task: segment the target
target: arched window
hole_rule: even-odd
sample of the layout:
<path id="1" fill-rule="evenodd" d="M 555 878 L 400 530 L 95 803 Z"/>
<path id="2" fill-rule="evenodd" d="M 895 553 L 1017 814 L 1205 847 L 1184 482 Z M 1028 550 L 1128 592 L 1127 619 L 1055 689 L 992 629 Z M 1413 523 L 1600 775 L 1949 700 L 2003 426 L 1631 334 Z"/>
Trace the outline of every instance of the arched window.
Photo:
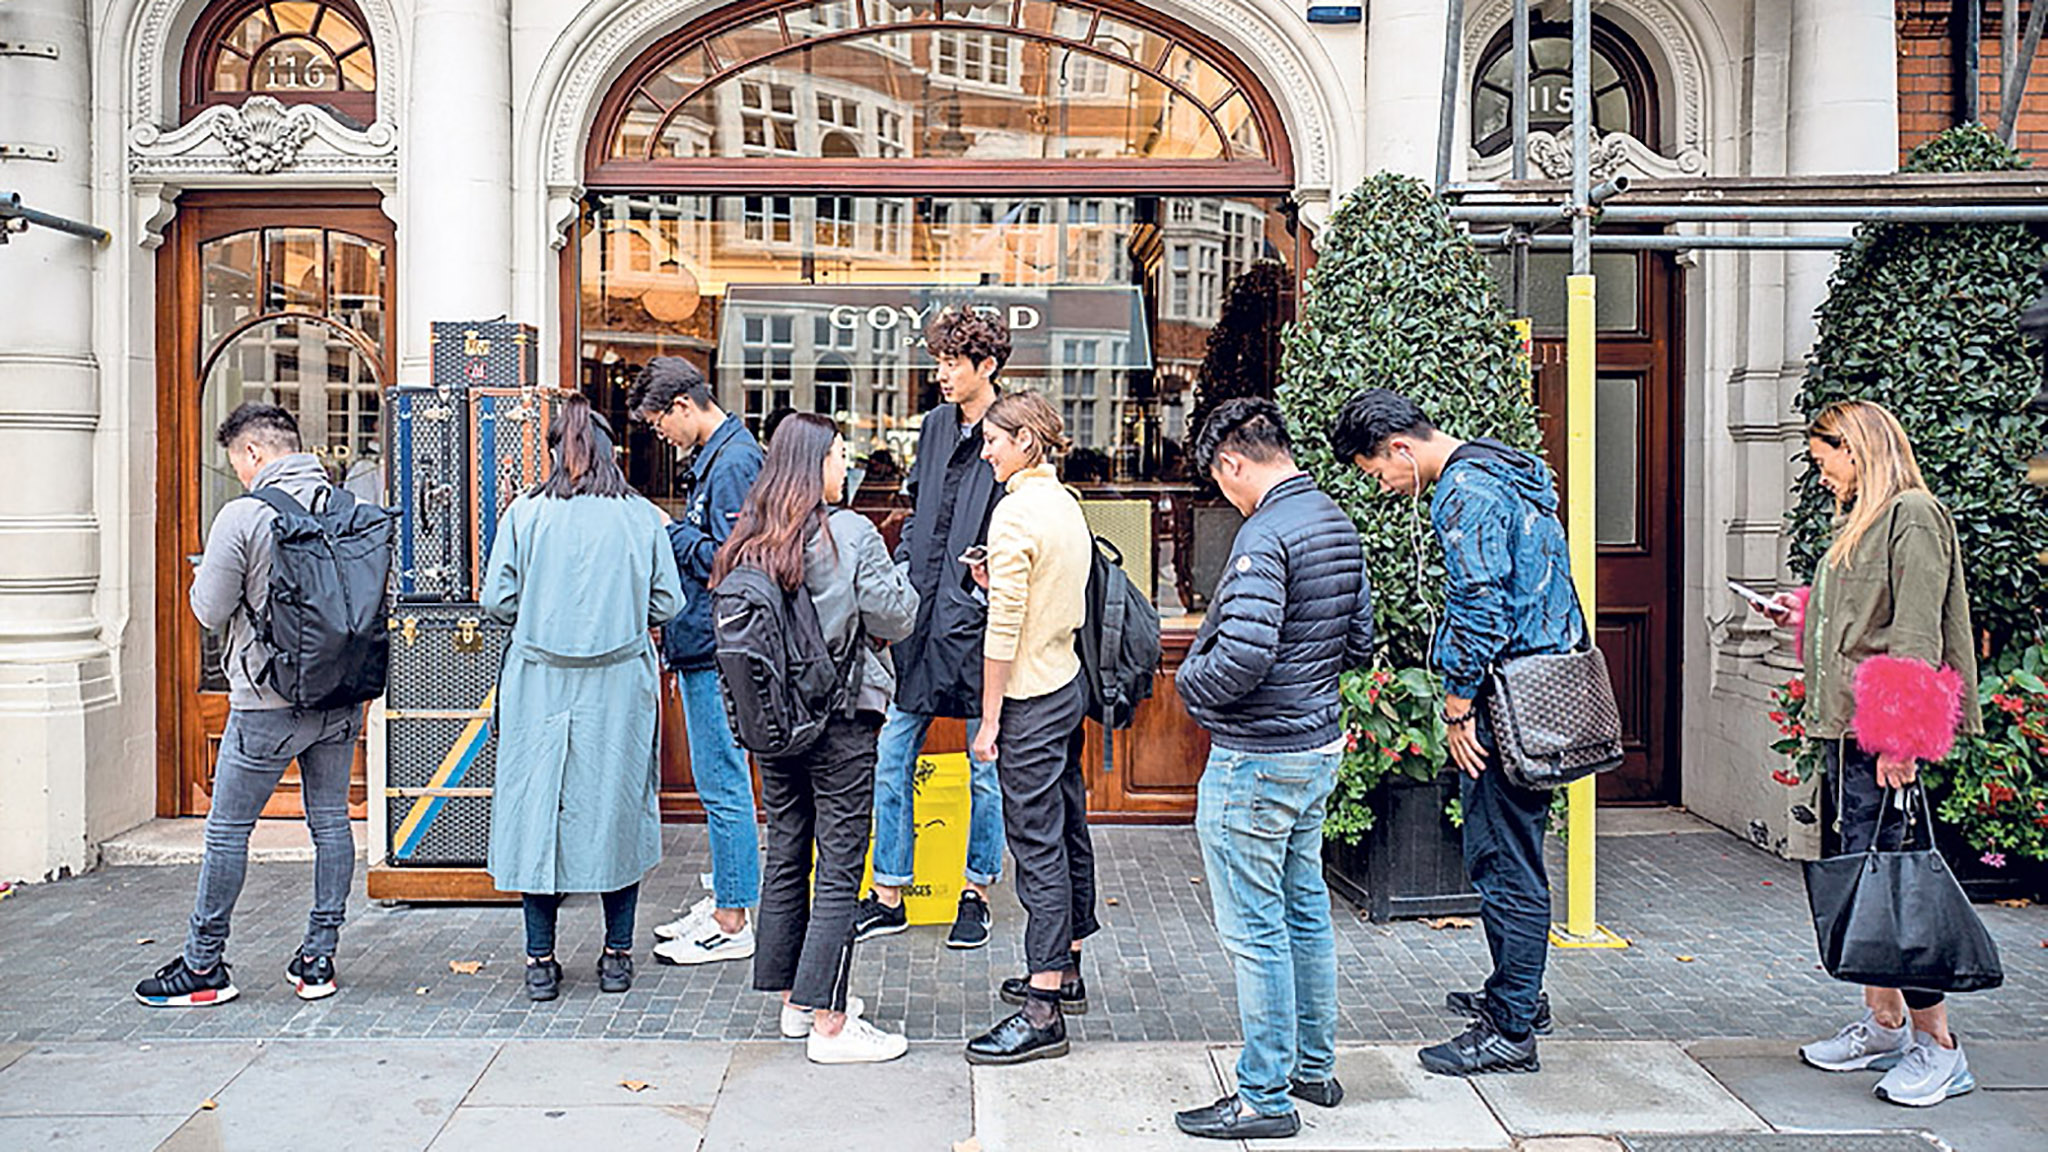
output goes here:
<path id="1" fill-rule="evenodd" d="M 212 104 L 238 104 L 254 93 L 273 97 L 286 104 L 317 103 L 359 127 L 375 120 L 376 61 L 364 18 L 350 0 L 225 0 L 202 14 L 189 43 L 182 80 L 183 115 L 187 117 Z"/>
<path id="2" fill-rule="evenodd" d="M 1656 149 L 1658 129 L 1651 70 L 1630 40 L 1606 21 L 1595 19 L 1591 59 L 1593 102 L 1592 123 L 1595 133 L 1624 132 Z M 1569 24 L 1531 20 L 1529 122 L 1531 132 L 1569 132 L 1572 115 L 1571 44 Z M 1482 55 L 1472 98 L 1472 147 L 1484 157 L 1497 153 L 1511 145 L 1513 54 L 1511 29 L 1502 29 Z"/>
<path id="3" fill-rule="evenodd" d="M 914 181 L 933 164 L 1001 164 L 1039 174 L 1127 169 L 1143 163 L 1185 165 L 1193 181 L 1286 189 L 1288 149 L 1271 102 L 1239 63 L 1203 38 L 1119 2 L 1040 0 L 782 0 L 755 8 L 741 23 L 711 18 L 685 28 L 644 54 L 614 87 L 599 115 L 587 160 L 591 187 L 688 183 L 701 187 L 760 182 L 762 162 L 801 162 L 805 179 L 830 182 L 829 168 L 857 169 L 868 182 Z"/>

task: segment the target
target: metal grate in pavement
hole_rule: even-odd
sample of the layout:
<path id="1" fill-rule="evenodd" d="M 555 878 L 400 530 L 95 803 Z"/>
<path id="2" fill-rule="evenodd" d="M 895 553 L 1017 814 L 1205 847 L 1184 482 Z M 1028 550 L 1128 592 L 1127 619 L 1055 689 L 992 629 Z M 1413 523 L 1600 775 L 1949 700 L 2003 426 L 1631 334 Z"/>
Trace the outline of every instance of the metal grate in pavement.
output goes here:
<path id="1" fill-rule="evenodd" d="M 1945 1145 L 1928 1135 L 1912 1132 L 1883 1132 L 1791 1133 L 1752 1133 L 1621 1135 L 1621 1141 L 1627 1152 L 1933 1152 L 1946 1149 Z"/>

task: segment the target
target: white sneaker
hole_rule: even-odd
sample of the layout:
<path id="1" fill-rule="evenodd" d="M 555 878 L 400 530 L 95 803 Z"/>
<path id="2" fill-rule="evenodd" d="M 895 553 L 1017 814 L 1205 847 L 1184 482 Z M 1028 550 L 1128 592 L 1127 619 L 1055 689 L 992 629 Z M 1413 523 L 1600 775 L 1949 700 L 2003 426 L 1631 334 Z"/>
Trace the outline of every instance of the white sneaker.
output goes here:
<path id="1" fill-rule="evenodd" d="M 711 921 L 715 906 L 715 897 L 707 895 L 692 906 L 682 915 L 676 919 L 656 926 L 653 931 L 657 939 L 665 941 L 680 938 L 691 934 L 697 925 Z"/>
<path id="2" fill-rule="evenodd" d="M 1867 1010 L 1861 1018 L 1844 1027 L 1833 1037 L 1802 1046 L 1798 1053 L 1805 1063 L 1825 1071 L 1889 1070 L 1898 1064 L 1913 1042 L 1912 1032 L 1905 1024 L 1888 1029 L 1877 1022 L 1873 1012 Z"/>
<path id="3" fill-rule="evenodd" d="M 1874 1095 L 1891 1103 L 1915 1107 L 1928 1107 L 1974 1090 L 1976 1084 L 1959 1041 L 1954 1049 L 1943 1048 L 1926 1032 L 1914 1032 L 1914 1042 L 1897 1065 L 1874 1086 Z"/>
<path id="4" fill-rule="evenodd" d="M 701 926 L 696 933 L 657 944 L 653 951 L 658 962 L 674 965 L 690 965 L 751 958 L 754 954 L 756 946 L 755 932 L 751 920 L 736 933 L 727 934 L 713 921 Z"/>
<path id="5" fill-rule="evenodd" d="M 901 1057 L 907 1052 L 908 1042 L 904 1035 L 885 1032 L 863 1019 L 849 1015 L 845 1025 L 837 1035 L 828 1037 L 814 1030 L 807 1039 L 807 1057 L 812 1062 L 822 1064 L 843 1064 L 885 1062 Z"/>
<path id="6" fill-rule="evenodd" d="M 780 1013 L 780 1029 L 782 1037 L 790 1039 L 802 1039 L 812 1034 L 813 1009 L 799 1008 L 784 1001 Z M 863 1015 L 865 1003 L 859 996 L 849 995 L 845 1012 L 850 1019 Z"/>

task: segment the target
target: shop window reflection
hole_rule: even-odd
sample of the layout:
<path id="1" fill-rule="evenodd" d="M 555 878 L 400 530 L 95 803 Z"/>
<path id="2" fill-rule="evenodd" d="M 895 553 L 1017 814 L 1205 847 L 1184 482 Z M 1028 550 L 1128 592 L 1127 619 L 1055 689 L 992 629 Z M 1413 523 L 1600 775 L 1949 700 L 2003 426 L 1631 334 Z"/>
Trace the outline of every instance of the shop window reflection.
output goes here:
<path id="1" fill-rule="evenodd" d="M 1086 498 L 1151 501 L 1156 600 L 1176 614 L 1201 600 L 1172 558 L 1189 547 L 1193 505 L 1213 498 L 1188 473 L 1185 445 L 1201 389 L 1226 385 L 1235 394 L 1272 394 L 1274 356 L 1242 354 L 1242 348 L 1275 346 L 1302 253 L 1279 201 L 1264 197 L 1035 196 L 925 197 L 621 193 L 589 198 L 578 227 L 581 387 L 624 428 L 629 478 L 648 495 L 671 506 L 682 498 L 683 470 L 674 453 L 626 420 L 625 403 L 633 372 L 652 355 L 684 355 L 705 370 L 722 404 L 758 431 L 781 409 L 820 410 L 840 421 L 864 474 L 855 499 L 881 520 L 900 499 L 900 476 L 914 461 L 920 419 L 939 399 L 921 333 L 942 300 L 975 298 L 1015 309 L 1020 352 L 1000 378 L 1004 387 L 1041 389 L 1061 411 L 1075 445 L 1064 472 Z M 1262 290 L 1235 305 L 1239 283 L 1255 280 Z M 1221 347 L 1230 367 L 1211 367 Z"/>

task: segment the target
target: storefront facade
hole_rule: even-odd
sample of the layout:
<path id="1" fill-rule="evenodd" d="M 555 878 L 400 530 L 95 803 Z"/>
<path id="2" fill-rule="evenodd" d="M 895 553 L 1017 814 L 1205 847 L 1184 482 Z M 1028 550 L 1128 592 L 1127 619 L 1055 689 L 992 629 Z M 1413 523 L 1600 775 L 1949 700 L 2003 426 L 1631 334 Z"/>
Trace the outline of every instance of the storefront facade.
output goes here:
<path id="1" fill-rule="evenodd" d="M 1117 538 L 1166 618 L 1167 664 L 1136 728 L 1090 776 L 1092 804 L 1104 819 L 1185 820 L 1206 746 L 1171 690 L 1235 520 L 1187 476 L 1185 445 L 1217 344 L 1269 341 L 1290 313 L 1330 205 L 1370 171 L 1432 172 L 1445 27 L 1435 0 L 1376 0 L 1360 25 L 1313 25 L 1283 0 L 413 0 L 120 0 L 89 12 L 68 0 L 7 0 L 11 38 L 56 46 L 5 68 L 31 137 L 55 158 L 0 160 L 0 181 L 37 208 L 101 222 L 116 234 L 106 249 L 36 231 L 0 250 L 0 457 L 27 462 L 32 480 L 0 491 L 0 875 L 41 877 L 92 866 L 98 843 L 150 817 L 203 813 L 225 705 L 183 598 L 206 522 L 234 489 L 210 440 L 213 424 L 244 397 L 287 403 L 339 483 L 378 485 L 382 388 L 425 379 L 430 320 L 507 315 L 539 326 L 547 375 L 621 417 L 630 369 L 652 353 L 690 356 L 709 372 L 725 405 L 757 427 L 786 406 L 833 413 L 869 469 L 855 502 L 891 532 L 904 512 L 888 471 L 904 465 L 933 390 L 914 334 L 931 308 L 962 302 L 1004 309 L 1020 332 L 1008 385 L 1043 389 L 1063 411 L 1078 449 L 1068 468 L 1101 532 Z M 1601 272 L 1600 634 L 1628 699 L 1632 762 L 1605 785 L 1614 801 L 1681 802 L 1724 824 L 1782 838 L 1784 798 L 1767 777 L 1765 700 L 1790 654 L 1718 591 L 1729 576 L 1762 586 L 1785 582 L 1779 526 L 1796 448 L 1791 406 L 1829 263 L 1824 254 L 1604 255 Z M 1881 0 L 1612 0 L 1599 6 L 1596 114 L 1603 168 L 1643 176 L 1889 171 L 1899 155 L 1893 7 Z M 1466 15 L 1456 172 L 1479 179 L 1504 173 L 1508 0 L 1474 0 Z M 1555 27 L 1539 24 L 1530 98 L 1543 167 L 1564 114 Z M 674 459 L 637 429 L 626 437 L 632 479 L 658 501 L 676 498 Z M 1538 395 L 1553 409 L 1561 392 L 1554 300 L 1536 297 Z M 690 812 L 687 764 L 665 764 L 666 810 Z"/>

